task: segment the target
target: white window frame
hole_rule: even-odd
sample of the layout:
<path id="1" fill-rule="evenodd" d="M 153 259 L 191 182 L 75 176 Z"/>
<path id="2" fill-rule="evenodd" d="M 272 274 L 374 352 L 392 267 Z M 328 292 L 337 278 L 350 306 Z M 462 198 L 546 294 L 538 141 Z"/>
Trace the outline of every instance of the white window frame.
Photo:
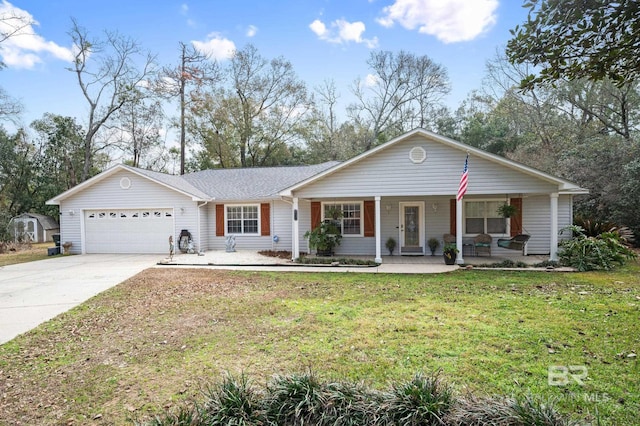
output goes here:
<path id="1" fill-rule="evenodd" d="M 481 202 L 485 203 L 490 202 L 495 202 L 504 203 L 505 201 L 504 199 L 496 198 L 484 198 L 480 199 L 472 199 L 464 200 L 462 208 L 463 210 L 462 218 L 463 224 L 463 235 L 469 237 L 478 235 L 478 233 L 467 233 L 466 203 L 477 203 Z M 504 218 L 505 222 L 505 233 L 487 233 L 487 221 L 488 217 L 486 208 L 485 207 L 484 225 L 483 227 L 485 232 L 482 232 L 488 234 L 492 236 L 501 237 L 505 237 L 510 236 L 510 218 Z M 491 217 L 501 217 L 497 215 Z"/>
<path id="2" fill-rule="evenodd" d="M 346 238 L 355 237 L 364 237 L 364 205 L 363 201 L 328 201 L 321 203 L 321 220 L 323 221 L 329 219 L 325 217 L 325 207 L 327 206 L 340 205 L 342 212 L 342 207 L 346 204 L 350 204 L 359 205 L 360 211 L 360 216 L 359 221 L 360 221 L 358 234 L 345 234 L 343 231 L 343 221 L 344 217 L 340 217 L 340 228 L 342 237 Z"/>
<path id="3" fill-rule="evenodd" d="M 242 236 L 261 236 L 261 213 L 260 204 L 224 204 L 224 226 L 225 236 L 229 235 Z M 243 232 L 236 233 L 234 232 L 228 232 L 228 212 L 229 208 L 235 208 L 237 207 L 243 208 L 242 209 L 241 227 Z M 255 207 L 257 211 L 257 232 L 253 233 L 244 233 L 244 208 L 248 207 Z"/>

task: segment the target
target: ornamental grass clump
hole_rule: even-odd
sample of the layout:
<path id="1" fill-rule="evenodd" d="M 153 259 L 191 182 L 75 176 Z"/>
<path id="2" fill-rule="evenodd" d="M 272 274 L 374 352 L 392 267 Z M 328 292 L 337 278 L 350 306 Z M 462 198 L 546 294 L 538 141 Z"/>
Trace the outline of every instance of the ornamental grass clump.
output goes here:
<path id="1" fill-rule="evenodd" d="M 449 410 L 454 399 L 453 388 L 443 381 L 438 374 L 428 376 L 418 372 L 410 381 L 394 385 L 385 403 L 386 415 L 391 424 L 406 425 L 442 425 L 444 416 Z"/>
<path id="2" fill-rule="evenodd" d="M 266 414 L 269 421 L 279 425 L 314 425 L 321 424 L 321 420 L 327 410 L 325 397 L 322 385 L 313 374 L 294 374 L 287 376 L 275 376 L 267 385 L 267 392 L 264 403 Z"/>
<path id="3" fill-rule="evenodd" d="M 242 375 L 237 379 L 232 376 L 225 377 L 221 383 L 207 389 L 205 392 L 206 401 L 204 407 L 206 413 L 207 425 L 212 425 L 249 426 L 263 424 L 264 418 L 264 413 L 261 407 L 261 396 L 251 385 L 246 376 Z"/>
<path id="4" fill-rule="evenodd" d="M 459 398 L 445 418 L 445 424 L 460 426 L 483 426 L 487 425 L 498 426 L 568 426 L 572 424 L 569 420 L 559 415 L 551 403 L 544 404 L 530 397 L 518 399 L 499 397 L 479 397 L 471 395 Z"/>
<path id="5" fill-rule="evenodd" d="M 455 393 L 452 386 L 444 381 L 438 374 L 426 375 L 418 372 L 411 380 L 394 384 L 386 391 L 371 389 L 363 385 L 349 382 L 321 382 L 311 373 L 273 377 L 264 390 L 256 390 L 243 375 L 238 379 L 228 376 L 219 384 L 206 389 L 204 403 L 186 404 L 144 423 L 136 421 L 136 425 L 159 426 L 211 426 L 215 425 L 244 426 L 425 426 L 433 425 L 446 426 L 571 426 L 576 424 L 559 414 L 552 404 L 542 402 L 530 397 L 521 398 L 461 396 Z"/>

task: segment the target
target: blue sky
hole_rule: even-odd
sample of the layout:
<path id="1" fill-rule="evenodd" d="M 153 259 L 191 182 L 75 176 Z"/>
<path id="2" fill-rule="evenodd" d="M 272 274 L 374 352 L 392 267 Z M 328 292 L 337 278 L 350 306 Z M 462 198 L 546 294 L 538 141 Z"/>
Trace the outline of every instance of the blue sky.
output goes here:
<path id="1" fill-rule="evenodd" d="M 486 60 L 495 56 L 496 49 L 503 48 L 510 36 L 509 30 L 525 21 L 527 13 L 519 0 L 231 0 L 224 1 L 200 0 L 175 1 L 165 0 L 112 0 L 105 2 L 93 0 L 0 0 L 0 13 L 28 14 L 37 24 L 31 28 L 31 34 L 12 38 L 0 44 L 0 54 L 7 67 L 0 72 L 0 86 L 11 95 L 21 100 L 25 107 L 22 123 L 26 125 L 46 112 L 77 117 L 82 124 L 86 109 L 73 73 L 66 70 L 72 45 L 68 34 L 72 16 L 94 36 L 100 36 L 104 30 L 117 31 L 138 41 L 143 48 L 155 54 L 162 65 L 177 64 L 179 42 L 192 43 L 224 62 L 234 48 L 242 48 L 248 43 L 254 44 L 262 55 L 269 58 L 282 56 L 291 61 L 297 73 L 312 89 L 328 79 L 334 79 L 346 105 L 350 97 L 348 87 L 356 79 L 365 79 L 368 72 L 366 62 L 372 49 L 398 51 L 402 49 L 418 55 L 426 55 L 447 68 L 452 86 L 452 92 L 445 101 L 453 109 L 473 90 L 480 89 Z"/>

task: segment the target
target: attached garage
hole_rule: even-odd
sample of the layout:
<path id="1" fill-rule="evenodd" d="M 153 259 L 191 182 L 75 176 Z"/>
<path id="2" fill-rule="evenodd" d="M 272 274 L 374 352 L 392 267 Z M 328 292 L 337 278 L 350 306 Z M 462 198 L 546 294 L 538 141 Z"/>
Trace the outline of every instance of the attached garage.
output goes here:
<path id="1" fill-rule="evenodd" d="M 163 209 L 107 209 L 85 210 L 84 215 L 84 237 L 86 253 L 167 253 L 169 249 L 168 237 L 174 234 L 174 212 L 172 208 Z"/>

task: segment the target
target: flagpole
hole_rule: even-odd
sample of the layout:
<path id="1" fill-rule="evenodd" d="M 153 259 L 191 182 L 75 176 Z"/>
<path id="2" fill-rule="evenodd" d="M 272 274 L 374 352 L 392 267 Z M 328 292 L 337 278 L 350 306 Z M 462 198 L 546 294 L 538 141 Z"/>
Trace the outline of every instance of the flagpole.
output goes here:
<path id="1" fill-rule="evenodd" d="M 467 151 L 463 170 L 456 197 L 456 247 L 458 251 L 456 259 L 456 264 L 464 264 L 463 251 L 463 223 L 462 225 L 463 216 L 462 212 L 463 206 L 463 200 L 466 193 L 468 182 L 468 164 L 469 154 Z"/>

